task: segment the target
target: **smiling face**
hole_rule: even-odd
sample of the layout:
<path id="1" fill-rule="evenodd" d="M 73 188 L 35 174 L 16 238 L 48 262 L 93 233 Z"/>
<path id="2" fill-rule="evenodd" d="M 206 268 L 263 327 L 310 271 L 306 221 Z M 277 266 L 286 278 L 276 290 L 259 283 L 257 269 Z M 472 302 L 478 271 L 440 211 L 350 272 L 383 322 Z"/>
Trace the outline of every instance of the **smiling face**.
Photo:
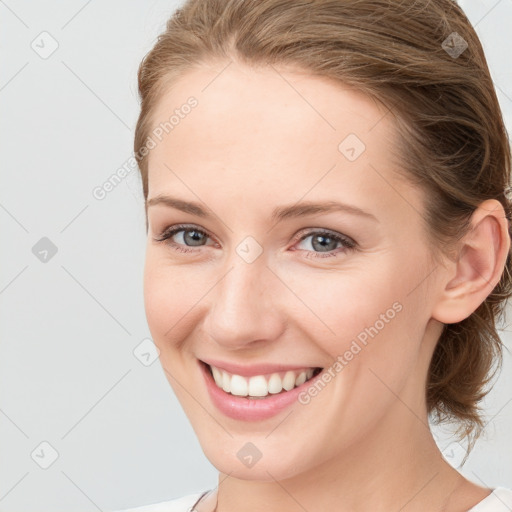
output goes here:
<path id="1" fill-rule="evenodd" d="M 419 418 L 425 417 L 425 386 L 428 364 L 442 325 L 431 318 L 436 286 L 426 233 L 421 217 L 424 196 L 398 176 L 392 154 L 395 135 L 391 116 L 368 97 L 356 91 L 307 74 L 268 68 L 253 69 L 234 63 L 198 68 L 184 75 L 160 101 L 153 117 L 155 127 L 178 111 L 179 120 L 149 154 L 148 237 L 144 287 L 146 312 L 151 334 L 160 351 L 161 364 L 196 433 L 207 457 L 220 471 L 245 479 L 283 479 L 307 472 L 340 457 L 356 455 L 374 442 L 398 442 L 398 436 L 426 430 Z M 269 375 L 290 369 L 324 368 L 322 373 L 300 387 L 293 400 L 278 409 L 264 399 L 236 398 L 214 386 L 201 361 L 209 361 L 243 376 Z M 262 458 L 250 468 L 243 456 L 256 454 L 258 449 Z M 192 95 L 198 100 L 195 108 L 179 110 Z M 305 208 L 306 203 L 325 206 Z"/>

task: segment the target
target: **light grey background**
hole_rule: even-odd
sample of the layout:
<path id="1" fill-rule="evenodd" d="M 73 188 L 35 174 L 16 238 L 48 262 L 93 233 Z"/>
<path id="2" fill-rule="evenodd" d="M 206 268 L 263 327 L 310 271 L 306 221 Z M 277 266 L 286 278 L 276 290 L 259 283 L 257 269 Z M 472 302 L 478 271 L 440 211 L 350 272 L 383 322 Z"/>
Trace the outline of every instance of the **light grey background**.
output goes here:
<path id="1" fill-rule="evenodd" d="M 164 500 L 216 486 L 216 469 L 206 460 L 187 420 L 171 390 L 157 361 L 146 367 L 132 352 L 149 334 L 143 310 L 142 283 L 145 237 L 143 202 L 139 176 L 134 171 L 101 201 L 91 194 L 126 162 L 132 151 L 133 132 L 138 113 L 135 72 L 142 57 L 149 50 L 177 4 L 171 0 L 39 1 L 0 0 L 1 29 L 0 106 L 2 188 L 0 192 L 1 259 L 0 264 L 0 512 L 43 512 L 108 510 Z M 504 371 L 485 404 L 489 426 L 461 472 L 482 485 L 512 487 L 512 357 L 507 350 Z M 461 2 L 481 37 L 508 126 L 512 132 L 512 72 L 509 64 L 512 45 L 512 0 L 469 0 Z M 436 429 L 440 446 L 449 460 L 458 465 L 463 449 Z M 43 262 L 31 250 L 45 236 L 57 247 L 57 253 Z M 506 329 L 502 336 L 510 351 L 512 334 Z M 39 466 L 51 463 L 54 449 L 59 457 L 46 470 Z M 55 40 L 59 45 L 53 54 L 45 58 Z M 34 252 L 45 258 L 45 243 Z"/>

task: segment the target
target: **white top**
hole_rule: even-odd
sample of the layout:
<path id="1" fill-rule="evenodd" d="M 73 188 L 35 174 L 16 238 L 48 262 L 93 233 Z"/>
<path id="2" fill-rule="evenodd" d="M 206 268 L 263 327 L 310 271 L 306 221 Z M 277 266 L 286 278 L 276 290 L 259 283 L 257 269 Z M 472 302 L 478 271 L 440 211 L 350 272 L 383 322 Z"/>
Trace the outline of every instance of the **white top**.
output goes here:
<path id="1" fill-rule="evenodd" d="M 216 494 L 215 490 L 209 490 L 189 495 L 173 500 L 135 508 L 127 509 L 118 512 L 213 512 L 216 504 Z M 493 490 L 492 494 L 466 512 L 512 512 L 512 490 L 502 487 L 498 487 Z M 199 503 L 199 499 L 204 496 L 204 497 Z"/>

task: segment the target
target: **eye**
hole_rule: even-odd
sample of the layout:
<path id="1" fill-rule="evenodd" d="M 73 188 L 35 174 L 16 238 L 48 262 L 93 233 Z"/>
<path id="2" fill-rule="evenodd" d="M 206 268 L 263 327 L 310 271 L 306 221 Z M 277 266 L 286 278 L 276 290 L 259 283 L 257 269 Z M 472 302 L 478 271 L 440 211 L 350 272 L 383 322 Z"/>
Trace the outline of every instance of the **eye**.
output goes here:
<path id="1" fill-rule="evenodd" d="M 305 250 L 309 253 L 315 255 L 312 257 L 322 257 L 335 256 L 340 252 L 344 252 L 355 249 L 357 245 L 355 241 L 344 235 L 326 230 L 321 230 L 317 231 L 311 231 L 299 237 L 299 242 L 306 246 Z M 341 243 L 341 251 L 335 251 L 335 250 Z M 308 239 L 312 239 L 306 243 L 304 243 Z"/>
<path id="2" fill-rule="evenodd" d="M 342 234 L 323 229 L 300 234 L 298 240 L 299 244 L 309 245 L 309 248 L 300 248 L 307 253 L 307 257 L 322 257 L 335 256 L 340 252 L 345 252 L 350 250 L 354 250 L 357 246 L 356 242 L 350 238 Z M 159 236 L 153 239 L 158 242 L 166 242 L 171 248 L 180 252 L 184 252 L 188 253 L 197 251 L 203 246 L 210 236 L 207 232 L 194 226 L 186 225 L 175 225 L 164 230 Z M 304 243 L 308 238 L 311 238 L 310 242 Z M 172 239 L 176 236 L 176 240 Z M 341 248 L 337 247 L 341 244 Z"/>
<path id="3" fill-rule="evenodd" d="M 167 241 L 168 246 L 169 245 L 174 249 L 181 252 L 194 252 L 200 247 L 206 244 L 201 243 L 209 237 L 209 234 L 202 230 L 190 225 L 177 225 L 168 228 L 157 237 L 154 238 L 155 241 L 162 242 Z M 172 241 L 172 238 L 179 233 L 181 234 L 177 238 L 179 242 Z M 186 245 L 190 243 L 192 245 Z"/>

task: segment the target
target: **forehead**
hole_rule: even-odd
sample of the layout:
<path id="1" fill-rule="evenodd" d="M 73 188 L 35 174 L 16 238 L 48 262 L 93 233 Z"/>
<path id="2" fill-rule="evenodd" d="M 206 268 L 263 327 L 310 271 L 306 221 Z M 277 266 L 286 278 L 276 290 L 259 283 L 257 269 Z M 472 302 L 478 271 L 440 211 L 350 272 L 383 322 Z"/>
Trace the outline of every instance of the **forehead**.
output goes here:
<path id="1" fill-rule="evenodd" d="M 277 135 L 279 140 L 308 139 L 314 142 L 318 140 L 335 143 L 344 133 L 355 132 L 361 137 L 379 124 L 379 135 L 393 130 L 389 116 L 386 120 L 387 109 L 363 93 L 346 84 L 294 70 L 277 68 L 273 66 L 254 68 L 234 63 L 225 65 L 207 66 L 192 69 L 182 75 L 160 99 L 153 113 L 153 127 L 171 118 L 173 112 L 179 112 L 190 97 L 194 97 L 198 104 L 192 111 L 173 126 L 171 139 L 186 131 L 186 126 L 194 122 L 195 142 L 200 142 L 200 137 L 208 137 L 209 142 L 217 141 L 224 143 L 230 139 L 243 144 L 245 148 L 263 132 L 269 139 Z M 187 117 L 192 118 L 191 122 L 183 122 Z M 247 131 L 253 136 L 247 138 Z"/>
<path id="2" fill-rule="evenodd" d="M 395 183 L 394 169 L 397 165 L 395 145 L 396 135 L 393 118 L 382 105 L 350 86 L 302 72 L 271 67 L 252 68 L 234 63 L 212 66 L 205 66 L 186 72 L 162 97 L 153 113 L 153 127 L 164 126 L 174 114 L 174 124 L 149 154 L 149 197 L 180 187 L 191 198 L 178 180 L 181 175 L 198 191 L 212 184 L 222 184 L 222 194 L 236 196 L 242 191 L 260 197 L 280 199 L 282 191 L 287 191 L 288 198 L 298 200 L 307 193 L 307 199 L 314 199 L 315 194 L 336 190 L 346 197 L 365 190 L 367 198 L 397 200 L 396 188 L 406 184 Z M 192 96 L 197 104 L 192 108 L 183 108 Z"/>

